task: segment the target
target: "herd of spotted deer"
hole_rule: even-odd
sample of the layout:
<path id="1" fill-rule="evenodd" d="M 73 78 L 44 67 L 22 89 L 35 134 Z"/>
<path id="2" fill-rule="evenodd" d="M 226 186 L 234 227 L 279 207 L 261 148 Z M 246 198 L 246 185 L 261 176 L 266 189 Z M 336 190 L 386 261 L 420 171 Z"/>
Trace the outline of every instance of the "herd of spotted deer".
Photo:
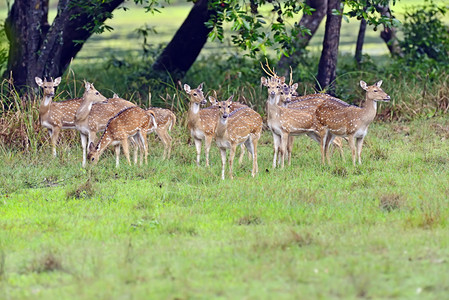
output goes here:
<path id="1" fill-rule="evenodd" d="M 35 81 L 43 90 L 43 97 L 39 109 L 40 125 L 48 129 L 53 153 L 56 157 L 56 145 L 61 129 L 75 129 L 80 132 L 83 155 L 82 166 L 88 161 L 95 164 L 104 150 L 110 145 L 115 145 L 116 166 L 119 166 L 120 145 L 129 164 L 129 138 L 137 145 L 134 156 L 134 163 L 137 164 L 138 151 L 140 151 L 140 164 L 147 163 L 147 134 L 155 131 L 164 144 L 163 159 L 170 158 L 172 141 L 169 132 L 176 122 L 176 115 L 168 109 L 153 107 L 145 110 L 126 100 L 120 98 L 114 94 L 113 98 L 108 99 L 95 89 L 92 83 L 85 82 L 85 90 L 82 97 L 53 103 L 55 88 L 61 83 L 61 78 L 47 80 L 36 77 Z M 343 158 L 342 140 L 346 139 L 351 147 L 353 164 L 361 163 L 361 154 L 363 142 L 370 124 L 374 120 L 377 109 L 377 101 L 389 101 L 390 97 L 381 89 L 382 80 L 369 87 L 364 81 L 360 81 L 360 85 L 366 92 L 365 101 L 362 107 L 353 106 L 337 98 L 321 93 L 297 96 L 298 83 L 293 84 L 290 75 L 290 83 L 286 84 L 285 77 L 280 77 L 274 71 L 266 72 L 270 76 L 261 78 L 261 84 L 269 89 L 266 105 L 267 124 L 272 133 L 274 151 L 273 168 L 279 165 L 283 168 L 286 155 L 290 164 L 294 136 L 305 134 L 320 144 L 322 163 L 330 163 L 329 146 L 333 143 Z M 197 154 L 196 163 L 200 164 L 201 144 L 205 140 L 206 166 L 209 166 L 209 151 L 214 138 L 220 151 L 222 162 L 221 178 L 225 179 L 226 151 L 230 148 L 229 175 L 233 179 L 233 162 L 237 146 L 241 145 L 242 152 L 239 161 L 242 162 L 245 147 L 252 156 L 252 177 L 258 172 L 257 155 L 257 145 L 262 131 L 263 121 L 261 116 L 247 105 L 234 101 L 232 96 L 225 101 L 218 101 L 215 97 L 209 96 L 211 106 L 204 108 L 200 107 L 208 103 L 203 95 L 203 83 L 194 89 L 184 83 L 184 90 L 188 95 L 190 102 L 188 113 L 188 128 L 195 144 Z M 103 131 L 101 138 L 95 143 L 97 132 Z"/>

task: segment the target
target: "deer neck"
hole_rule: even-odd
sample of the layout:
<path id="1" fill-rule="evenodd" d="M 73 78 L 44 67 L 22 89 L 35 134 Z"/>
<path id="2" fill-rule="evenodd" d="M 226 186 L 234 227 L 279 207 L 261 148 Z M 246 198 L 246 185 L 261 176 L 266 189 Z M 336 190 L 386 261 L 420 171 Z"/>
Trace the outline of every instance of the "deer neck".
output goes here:
<path id="1" fill-rule="evenodd" d="M 361 108 L 363 112 L 361 119 L 365 119 L 364 120 L 369 122 L 373 121 L 376 115 L 377 111 L 377 102 L 367 97 L 366 96 L 365 101 Z"/>
<path id="2" fill-rule="evenodd" d="M 195 128 L 197 123 L 198 123 L 199 119 L 200 103 L 195 102 L 191 102 L 190 105 L 188 113 L 188 127 L 191 128 Z"/>
<path id="3" fill-rule="evenodd" d="M 52 96 L 46 95 L 45 95 L 41 102 L 40 106 L 39 107 L 39 115 L 41 119 L 48 115 L 50 113 L 52 101 Z"/>
<path id="4" fill-rule="evenodd" d="M 103 153 L 106 148 L 110 145 L 113 140 L 111 136 L 109 131 L 105 131 L 102 136 L 98 142 L 97 146 L 99 153 L 99 157 Z"/>
<path id="5" fill-rule="evenodd" d="M 280 95 L 275 95 L 274 97 L 270 96 L 269 97 L 267 103 L 267 117 L 269 121 L 275 120 L 275 119 L 279 118 L 280 114 L 280 108 L 277 104 L 279 100 Z"/>
<path id="6" fill-rule="evenodd" d="M 75 122 L 78 124 L 84 124 L 88 122 L 88 118 L 89 114 L 91 111 L 93 103 L 94 102 L 85 98 L 84 98 L 79 107 L 76 113 L 75 118 Z"/>
<path id="7" fill-rule="evenodd" d="M 220 138 L 225 136 L 227 132 L 228 118 L 222 118 L 221 114 L 218 118 L 218 121 L 216 127 L 215 133 L 216 137 Z"/>

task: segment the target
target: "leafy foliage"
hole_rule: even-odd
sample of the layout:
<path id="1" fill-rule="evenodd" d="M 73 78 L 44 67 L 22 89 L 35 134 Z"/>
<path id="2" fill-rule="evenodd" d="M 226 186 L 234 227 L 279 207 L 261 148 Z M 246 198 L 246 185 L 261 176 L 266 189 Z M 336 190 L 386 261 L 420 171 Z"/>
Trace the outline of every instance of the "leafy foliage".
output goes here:
<path id="1" fill-rule="evenodd" d="M 399 43 L 405 55 L 406 61 L 411 64 L 420 64 L 427 60 L 431 60 L 431 63 L 449 63 L 449 27 L 443 23 L 441 19 L 447 12 L 448 8 L 444 6 L 438 6 L 431 1 L 431 2 L 421 6 L 417 6 L 405 14 L 405 20 L 402 29 L 405 38 Z"/>

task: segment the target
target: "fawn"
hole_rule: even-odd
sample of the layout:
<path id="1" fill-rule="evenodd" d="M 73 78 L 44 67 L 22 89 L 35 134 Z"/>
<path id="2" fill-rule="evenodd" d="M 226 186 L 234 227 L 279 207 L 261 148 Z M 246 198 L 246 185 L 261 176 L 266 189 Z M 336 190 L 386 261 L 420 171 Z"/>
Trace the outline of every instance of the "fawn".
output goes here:
<path id="1" fill-rule="evenodd" d="M 356 155 L 361 165 L 361 153 L 364 139 L 367 133 L 369 125 L 375 118 L 377 110 L 377 101 L 382 101 L 386 102 L 390 101 L 390 96 L 381 89 L 382 79 L 375 84 L 369 87 L 364 81 L 360 81 L 360 86 L 366 91 L 365 102 L 362 107 L 350 105 L 338 99 L 326 101 L 319 105 L 316 111 L 316 117 L 323 127 L 321 145 L 322 163 L 327 158 L 329 164 L 328 148 L 335 136 L 344 137 L 348 137 L 348 141 L 352 154 L 353 165 L 356 165 Z"/>
<path id="2" fill-rule="evenodd" d="M 89 162 L 96 164 L 104 150 L 111 144 L 115 146 L 116 160 L 116 167 L 120 166 L 119 165 L 120 143 L 122 145 L 124 153 L 129 165 L 131 163 L 129 153 L 128 138 L 133 137 L 137 144 L 140 151 L 140 164 L 142 166 L 143 154 L 145 158 L 145 164 L 147 164 L 147 157 L 148 153 L 147 142 L 147 131 L 150 130 L 150 126 L 157 126 L 154 113 L 150 111 L 146 111 L 141 108 L 136 106 L 132 106 L 124 109 L 108 121 L 104 132 L 96 146 L 91 142 L 89 145 L 89 151 L 87 155 Z"/>
<path id="3" fill-rule="evenodd" d="M 80 132 L 83 155 L 82 167 L 84 167 L 86 163 L 87 146 L 91 143 L 95 143 L 96 133 L 105 129 L 108 121 L 124 108 L 135 106 L 135 104 L 120 98 L 116 97 L 108 99 L 95 89 L 94 85 L 88 82 L 85 82 L 85 91 L 83 95 L 83 100 L 76 112 L 75 119 L 75 123 L 76 129 Z"/>
<path id="4" fill-rule="evenodd" d="M 261 134 L 263 122 L 260 115 L 249 107 L 242 107 L 231 112 L 232 100 L 232 95 L 228 100 L 224 101 L 219 104 L 219 116 L 216 124 L 215 137 L 217 146 L 220 150 L 222 162 L 222 179 L 226 178 L 225 177 L 226 153 L 226 149 L 230 149 L 229 168 L 229 175 L 232 180 L 233 178 L 233 162 L 237 145 L 244 143 L 246 147 L 251 154 L 253 159 L 252 176 L 254 177 L 258 171 L 257 156 L 257 144 Z"/>
<path id="5" fill-rule="evenodd" d="M 56 78 L 53 82 L 51 78 L 48 82 L 44 77 L 44 81 L 40 77 L 35 77 L 36 84 L 43 89 L 43 98 L 40 104 L 39 111 L 39 121 L 42 126 L 48 129 L 50 135 L 50 139 L 52 147 L 52 151 L 54 158 L 57 155 L 56 146 L 61 129 L 75 129 L 75 114 L 82 101 L 81 98 L 72 99 L 59 102 L 52 102 L 56 88 L 61 82 L 61 77 Z"/>

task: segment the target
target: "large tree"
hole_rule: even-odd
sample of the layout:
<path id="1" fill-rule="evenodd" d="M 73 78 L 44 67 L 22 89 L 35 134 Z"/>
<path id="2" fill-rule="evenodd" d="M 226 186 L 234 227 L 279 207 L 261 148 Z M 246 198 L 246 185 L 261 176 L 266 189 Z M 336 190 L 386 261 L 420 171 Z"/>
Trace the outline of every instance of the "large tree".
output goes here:
<path id="1" fill-rule="evenodd" d="M 81 49 L 85 41 L 95 32 L 100 32 L 105 29 L 103 22 L 112 16 L 111 12 L 124 2 L 121 0 L 108 0 L 100 1 L 78 0 L 58 0 L 58 12 L 52 24 L 48 23 L 49 0 L 15 0 L 5 22 L 5 30 L 10 43 L 9 55 L 6 76 L 12 75 L 16 87 L 23 91 L 28 87 L 35 86 L 34 77 L 58 77 L 65 71 L 71 61 Z"/>

